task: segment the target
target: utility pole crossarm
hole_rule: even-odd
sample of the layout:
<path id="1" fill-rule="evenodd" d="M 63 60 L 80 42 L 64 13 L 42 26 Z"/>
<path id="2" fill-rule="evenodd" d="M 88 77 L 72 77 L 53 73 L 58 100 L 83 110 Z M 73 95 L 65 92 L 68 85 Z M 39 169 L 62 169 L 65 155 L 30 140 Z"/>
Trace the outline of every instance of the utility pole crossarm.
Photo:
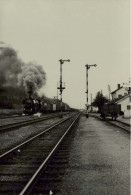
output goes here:
<path id="1" fill-rule="evenodd" d="M 63 60 L 61 59 L 59 60 L 61 64 L 62 64 L 67 61 L 68 62 L 70 62 L 70 59 L 66 60 Z"/>
<path id="2" fill-rule="evenodd" d="M 87 67 L 87 68 L 91 66 L 95 66 L 96 68 L 97 64 L 91 65 L 86 64 L 85 66 Z"/>

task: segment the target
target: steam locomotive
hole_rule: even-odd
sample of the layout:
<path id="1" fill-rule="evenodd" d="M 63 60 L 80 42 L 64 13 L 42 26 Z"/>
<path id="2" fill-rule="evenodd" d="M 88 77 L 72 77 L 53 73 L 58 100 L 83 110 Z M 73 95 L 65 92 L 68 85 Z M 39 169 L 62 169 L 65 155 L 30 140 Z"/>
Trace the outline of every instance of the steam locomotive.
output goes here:
<path id="1" fill-rule="evenodd" d="M 34 99 L 30 97 L 28 98 L 23 100 L 22 105 L 23 103 L 24 110 L 23 108 L 23 113 L 26 114 L 30 115 L 34 114 L 38 112 L 40 112 L 41 108 L 41 103 L 39 99 Z"/>
<path id="2" fill-rule="evenodd" d="M 23 103 L 23 113 L 26 114 L 30 115 L 34 114 L 38 112 L 45 113 L 43 114 L 49 113 L 60 112 L 61 110 L 61 108 L 60 101 L 52 102 L 47 102 L 43 100 L 38 99 L 34 99 L 31 97 L 28 98 L 23 100 L 22 105 Z M 68 105 L 64 103 L 63 104 L 62 109 L 63 113 L 65 111 L 70 111 L 70 109 L 69 105 Z"/>

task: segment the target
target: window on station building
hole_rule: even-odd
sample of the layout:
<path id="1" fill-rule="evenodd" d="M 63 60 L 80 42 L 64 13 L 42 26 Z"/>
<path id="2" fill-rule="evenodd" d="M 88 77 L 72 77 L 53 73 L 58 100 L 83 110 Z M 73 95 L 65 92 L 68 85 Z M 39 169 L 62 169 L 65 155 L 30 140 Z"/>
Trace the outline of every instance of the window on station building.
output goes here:
<path id="1" fill-rule="evenodd" d="M 119 93 L 118 98 L 122 98 L 122 95 L 120 94 Z"/>
<path id="2" fill-rule="evenodd" d="M 131 105 L 127 105 L 127 110 L 131 110 Z"/>

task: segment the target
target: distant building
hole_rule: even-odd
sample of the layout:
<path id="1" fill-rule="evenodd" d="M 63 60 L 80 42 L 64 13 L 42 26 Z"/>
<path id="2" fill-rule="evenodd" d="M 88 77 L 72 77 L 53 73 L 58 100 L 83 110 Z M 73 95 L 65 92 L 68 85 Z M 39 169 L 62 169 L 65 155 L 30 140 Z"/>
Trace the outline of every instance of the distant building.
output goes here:
<path id="1" fill-rule="evenodd" d="M 112 100 L 121 98 L 129 94 L 129 92 L 130 88 L 129 90 L 130 87 L 119 86 L 121 85 L 119 83 L 118 86 L 116 90 L 112 92 L 111 91 L 112 99 Z"/>
<path id="2" fill-rule="evenodd" d="M 131 111 L 130 113 L 131 107 L 131 99 L 130 90 L 130 86 L 128 85 L 119 86 L 121 85 L 119 83 L 118 86 L 116 90 L 112 92 L 111 93 L 112 97 L 112 101 L 111 102 L 118 104 L 122 105 L 121 106 L 121 110 L 124 114 L 124 117 L 128 118 L 131 117 Z"/>
<path id="3" fill-rule="evenodd" d="M 131 111 L 130 113 L 131 109 L 131 95 L 129 94 L 125 96 L 124 97 L 117 101 L 116 102 L 116 103 L 121 105 L 121 109 L 124 113 L 124 117 L 127 118 L 131 117 Z"/>

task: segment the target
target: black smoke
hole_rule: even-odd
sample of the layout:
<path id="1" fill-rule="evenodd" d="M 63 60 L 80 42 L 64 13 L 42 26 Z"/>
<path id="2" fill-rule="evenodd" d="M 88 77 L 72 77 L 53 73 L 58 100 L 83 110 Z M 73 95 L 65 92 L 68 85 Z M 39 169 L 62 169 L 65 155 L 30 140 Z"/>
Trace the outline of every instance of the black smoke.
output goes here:
<path id="1" fill-rule="evenodd" d="M 24 64 L 19 58 L 18 59 L 17 53 L 14 49 L 10 48 L 6 48 L 2 49 L 2 50 L 0 54 L 0 87 L 13 86 L 14 86 L 14 87 L 18 85 L 18 74 L 22 73 L 21 72 L 21 69 Z"/>
<path id="2" fill-rule="evenodd" d="M 19 58 L 16 51 L 12 48 L 6 47 L 7 48 L 2 48 L 0 51 L 0 88 L 13 87 L 18 89 L 18 87 L 23 88 L 26 92 L 30 91 L 33 93 L 37 93 L 46 83 L 46 74 L 41 65 L 37 65 L 39 64 L 33 62 L 25 63 Z"/>
<path id="3" fill-rule="evenodd" d="M 20 85 L 24 86 L 26 91 L 31 93 L 38 92 L 40 88 L 41 89 L 46 83 L 46 74 L 41 65 L 36 64 L 36 63 L 31 62 L 29 63 L 24 66 L 22 66 L 22 70 L 18 77 L 19 85 Z"/>

